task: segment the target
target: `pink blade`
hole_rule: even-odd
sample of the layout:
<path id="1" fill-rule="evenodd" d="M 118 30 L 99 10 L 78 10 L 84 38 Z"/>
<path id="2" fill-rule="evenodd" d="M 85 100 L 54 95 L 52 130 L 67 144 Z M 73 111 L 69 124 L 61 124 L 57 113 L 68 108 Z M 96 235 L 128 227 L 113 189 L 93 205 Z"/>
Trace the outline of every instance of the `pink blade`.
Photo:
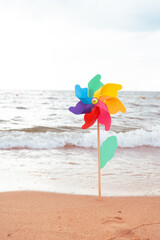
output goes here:
<path id="1" fill-rule="evenodd" d="M 101 124 L 105 125 L 105 129 L 107 132 L 110 128 L 111 124 L 111 117 L 108 111 L 107 113 L 104 109 L 100 109 L 100 113 L 98 117 L 98 122 Z"/>
<path id="2" fill-rule="evenodd" d="M 95 105 L 101 109 L 103 109 L 108 112 L 109 112 L 106 104 L 104 103 L 100 100 L 98 100 L 97 104 Z"/>
<path id="3" fill-rule="evenodd" d="M 96 105 L 98 108 L 99 106 L 100 113 L 98 117 L 98 122 L 103 125 L 105 125 L 105 129 L 107 132 L 110 128 L 111 124 L 111 117 L 108 110 L 107 106 L 101 101 L 99 100 L 97 104 Z"/>

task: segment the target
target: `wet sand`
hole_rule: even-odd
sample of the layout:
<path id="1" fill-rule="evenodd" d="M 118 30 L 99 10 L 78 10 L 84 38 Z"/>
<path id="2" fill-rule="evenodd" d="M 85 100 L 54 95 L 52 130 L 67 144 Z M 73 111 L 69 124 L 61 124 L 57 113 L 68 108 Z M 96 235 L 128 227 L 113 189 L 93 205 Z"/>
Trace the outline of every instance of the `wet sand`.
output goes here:
<path id="1" fill-rule="evenodd" d="M 160 240 L 160 197 L 104 197 L 100 202 L 96 196 L 88 196 L 70 195 L 41 192 L 25 192 L 14 192 L 0 193 L 0 239 L 4 240 L 8 239 L 17 240 L 77 240 L 81 239 L 92 240 L 123 240 L 127 239 L 132 240 Z"/>

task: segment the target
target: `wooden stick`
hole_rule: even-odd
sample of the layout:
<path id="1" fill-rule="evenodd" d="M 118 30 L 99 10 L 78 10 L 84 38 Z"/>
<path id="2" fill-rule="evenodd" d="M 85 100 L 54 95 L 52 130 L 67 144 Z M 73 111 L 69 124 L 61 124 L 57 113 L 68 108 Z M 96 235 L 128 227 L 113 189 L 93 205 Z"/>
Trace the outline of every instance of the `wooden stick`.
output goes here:
<path id="1" fill-rule="evenodd" d="M 99 200 L 101 200 L 101 180 L 100 165 L 100 128 L 98 120 L 97 121 L 97 135 L 98 149 L 98 181 L 99 195 Z"/>

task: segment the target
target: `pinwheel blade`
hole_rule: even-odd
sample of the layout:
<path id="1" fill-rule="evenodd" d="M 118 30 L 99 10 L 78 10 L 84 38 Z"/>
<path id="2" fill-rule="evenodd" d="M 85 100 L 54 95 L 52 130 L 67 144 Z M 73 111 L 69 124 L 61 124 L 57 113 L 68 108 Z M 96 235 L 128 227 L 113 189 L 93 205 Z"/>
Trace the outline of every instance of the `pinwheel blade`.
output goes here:
<path id="1" fill-rule="evenodd" d="M 85 104 L 81 101 L 79 101 L 76 105 L 75 107 L 70 107 L 69 110 L 70 111 L 75 114 L 78 115 L 78 114 L 82 114 L 91 112 L 91 111 L 94 106 L 93 104 Z"/>
<path id="2" fill-rule="evenodd" d="M 98 117 L 98 122 L 103 125 L 105 126 L 105 130 L 108 131 L 109 131 L 111 124 L 111 117 L 108 111 L 103 110 L 105 109 L 100 108 L 100 113 Z"/>
<path id="3" fill-rule="evenodd" d="M 107 132 L 110 128 L 111 124 L 111 117 L 110 115 L 107 107 L 106 104 L 99 100 L 98 99 L 98 104 L 97 102 L 96 106 L 99 107 L 100 112 L 98 118 L 98 122 L 103 125 L 105 125 L 105 129 Z"/>
<path id="4" fill-rule="evenodd" d="M 94 93 L 93 97 L 95 97 L 99 99 L 100 97 L 100 95 L 102 87 L 100 88 Z"/>
<path id="5" fill-rule="evenodd" d="M 86 129 L 90 127 L 94 124 L 98 117 L 99 113 L 100 112 L 98 107 L 95 106 L 91 111 L 90 113 L 86 113 L 84 116 L 84 119 L 85 123 L 82 127 L 82 129 Z"/>
<path id="6" fill-rule="evenodd" d="M 122 86 L 119 84 L 114 84 L 108 83 L 110 84 L 106 84 L 102 87 L 101 91 L 100 95 L 101 93 L 101 96 L 113 97 L 117 97 L 117 91 L 122 89 Z"/>
<path id="7" fill-rule="evenodd" d="M 89 81 L 88 86 L 88 96 L 92 98 L 93 97 L 95 92 L 104 85 L 103 84 L 101 81 L 100 83 L 101 75 L 97 74 L 96 76 Z"/>
<path id="8" fill-rule="evenodd" d="M 112 159 L 118 146 L 117 141 L 117 140 L 116 136 L 112 136 L 108 138 L 103 142 L 101 147 L 100 148 L 100 168 L 103 168 L 105 166 L 108 161 Z"/>
<path id="9" fill-rule="evenodd" d="M 88 95 L 88 89 L 86 88 L 81 88 L 80 85 L 76 85 L 75 88 L 75 93 L 76 97 L 77 97 L 85 104 L 91 104 L 91 99 L 93 98 L 89 98 Z"/>
<path id="10" fill-rule="evenodd" d="M 110 114 L 115 114 L 119 111 L 121 111 L 123 113 L 127 112 L 126 111 L 126 109 L 122 102 L 117 98 L 113 98 L 112 96 L 112 98 L 108 98 L 104 96 L 103 96 L 99 98 L 101 99 L 100 100 L 107 105 L 108 109 Z"/>
<path id="11" fill-rule="evenodd" d="M 98 107 L 108 112 L 109 112 L 107 107 L 105 103 L 100 100 L 99 99 L 96 105 Z"/>

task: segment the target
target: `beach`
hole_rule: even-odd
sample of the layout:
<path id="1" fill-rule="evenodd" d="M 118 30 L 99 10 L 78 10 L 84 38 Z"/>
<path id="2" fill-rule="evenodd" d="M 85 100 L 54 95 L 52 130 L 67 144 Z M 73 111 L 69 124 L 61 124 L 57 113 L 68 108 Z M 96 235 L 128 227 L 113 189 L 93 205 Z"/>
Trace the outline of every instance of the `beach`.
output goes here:
<path id="1" fill-rule="evenodd" d="M 96 196 L 88 196 L 65 194 L 45 193 L 47 192 L 18 191 L 20 192 L 12 192 L 0 193 L 0 239 L 5 240 L 11 239 L 14 240 L 45 240 L 59 240 L 63 239 L 68 240 L 76 239 L 97 240 L 123 240 L 127 239 L 134 240 L 160 240 L 160 197 L 103 197 L 100 202 Z"/>
<path id="2" fill-rule="evenodd" d="M 112 126 L 110 131 L 106 132 L 101 124 L 100 136 L 101 144 L 108 136 L 116 136 L 118 141 L 118 148 L 114 156 L 101 171 L 102 195 L 102 201 L 98 201 L 97 146 L 97 130 L 95 125 L 87 130 L 80 129 L 84 122 L 83 116 L 73 116 L 68 110 L 69 106 L 73 106 L 77 103 L 73 91 L 44 91 L 1 91 L 0 100 L 1 113 L 0 128 L 0 240 L 10 239 L 15 240 L 86 240 L 160 240 L 160 163 L 159 159 L 160 151 L 159 98 L 160 92 L 122 92 L 120 98 L 127 109 L 127 113 L 112 116 Z"/>

